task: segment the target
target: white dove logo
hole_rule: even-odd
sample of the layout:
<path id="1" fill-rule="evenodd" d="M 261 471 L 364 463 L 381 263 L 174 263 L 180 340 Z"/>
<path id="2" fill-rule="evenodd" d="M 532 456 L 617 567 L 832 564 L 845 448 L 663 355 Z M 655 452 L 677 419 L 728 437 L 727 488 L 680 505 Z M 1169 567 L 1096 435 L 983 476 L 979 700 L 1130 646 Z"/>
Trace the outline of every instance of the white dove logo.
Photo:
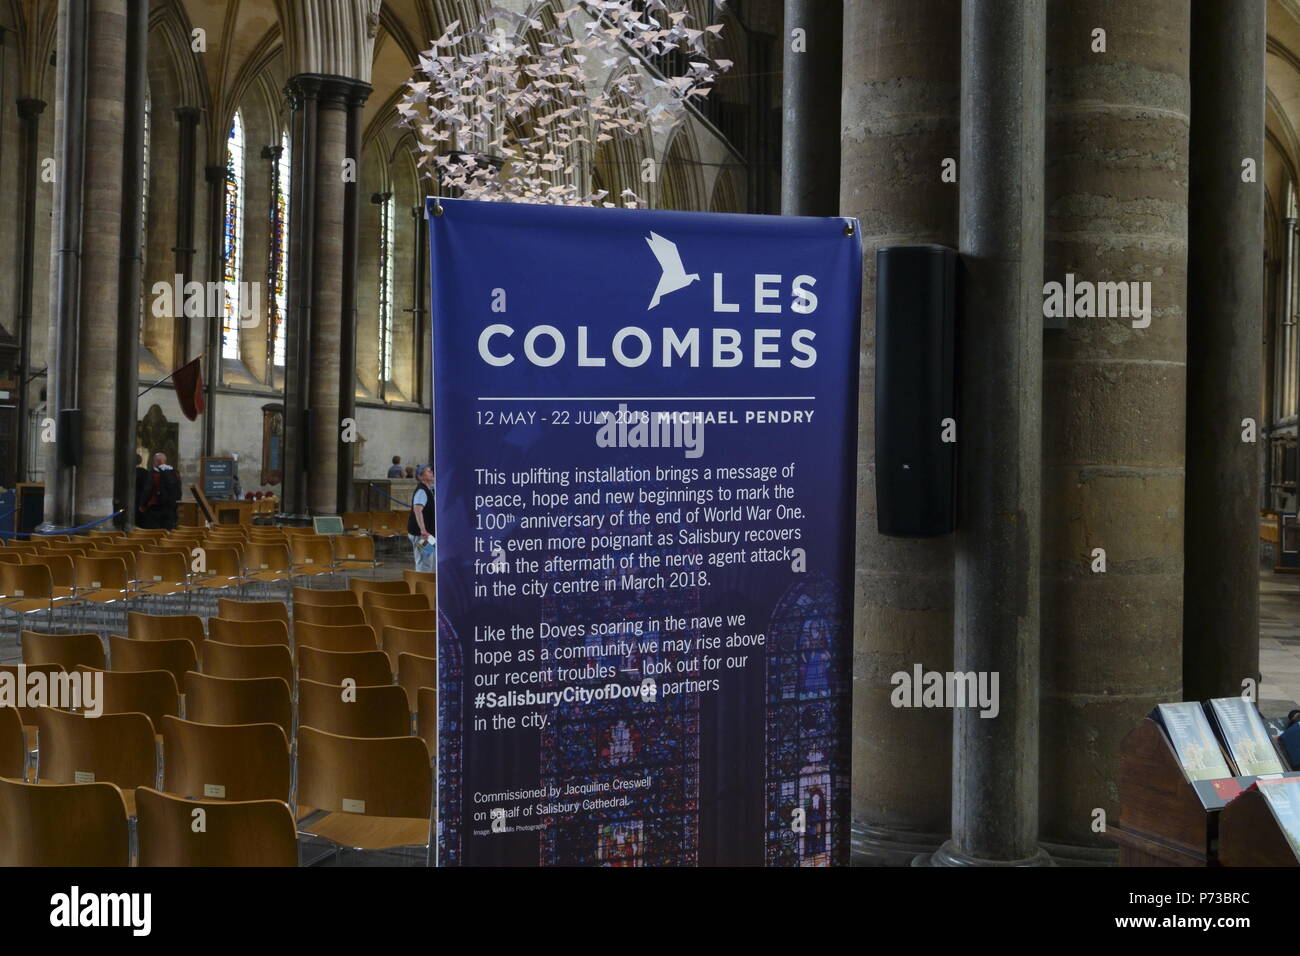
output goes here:
<path id="1" fill-rule="evenodd" d="M 663 271 L 647 311 L 656 307 L 663 296 L 687 287 L 694 281 L 698 281 L 700 277 L 698 273 L 686 274 L 681 258 L 675 243 L 653 232 L 645 239 Z"/>

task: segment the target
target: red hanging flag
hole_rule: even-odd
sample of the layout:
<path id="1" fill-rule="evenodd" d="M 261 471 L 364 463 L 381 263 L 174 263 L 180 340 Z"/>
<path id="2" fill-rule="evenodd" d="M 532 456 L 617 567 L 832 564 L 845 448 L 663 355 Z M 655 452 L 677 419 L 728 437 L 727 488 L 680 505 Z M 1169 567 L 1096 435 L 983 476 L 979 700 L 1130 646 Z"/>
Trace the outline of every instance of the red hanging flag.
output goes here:
<path id="1" fill-rule="evenodd" d="M 198 357 L 174 372 L 172 377 L 181 410 L 188 420 L 193 421 L 205 410 L 201 364 L 201 357 Z"/>

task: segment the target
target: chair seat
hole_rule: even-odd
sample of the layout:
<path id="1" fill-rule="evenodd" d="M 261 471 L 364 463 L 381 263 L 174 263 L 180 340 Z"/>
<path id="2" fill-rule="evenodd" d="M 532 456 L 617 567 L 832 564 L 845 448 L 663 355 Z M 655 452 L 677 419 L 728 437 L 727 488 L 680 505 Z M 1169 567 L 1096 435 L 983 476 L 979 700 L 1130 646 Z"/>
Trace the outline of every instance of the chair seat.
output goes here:
<path id="1" fill-rule="evenodd" d="M 378 567 L 379 561 L 343 560 L 338 563 L 337 568 L 340 570 L 360 570 Z"/>
<path id="2" fill-rule="evenodd" d="M 284 580 L 290 572 L 271 570 L 257 571 L 248 575 L 247 580 L 254 581 L 279 581 Z"/>
<path id="3" fill-rule="evenodd" d="M 95 590 L 91 591 L 84 591 L 77 594 L 77 599 L 81 601 L 86 601 L 103 604 L 114 603 L 127 599 L 130 595 L 126 592 L 115 590 Z"/>
<path id="4" fill-rule="evenodd" d="M 156 583 L 148 583 L 139 588 L 136 593 L 141 594 L 158 595 L 167 596 L 186 592 L 190 590 L 189 586 L 178 582 L 158 582 Z"/>
<path id="5" fill-rule="evenodd" d="M 342 846 L 358 849 L 374 850 L 405 846 L 427 846 L 431 827 L 428 819 L 421 818 L 383 817 L 343 812 L 332 812 L 317 820 L 299 828 L 300 832 L 322 837 Z"/>
<path id="6" fill-rule="evenodd" d="M 13 598 L 0 603 L 0 607 L 16 613 L 24 614 L 36 611 L 50 609 L 51 605 L 58 606 L 63 603 L 56 599 L 55 600 L 36 598 Z"/>

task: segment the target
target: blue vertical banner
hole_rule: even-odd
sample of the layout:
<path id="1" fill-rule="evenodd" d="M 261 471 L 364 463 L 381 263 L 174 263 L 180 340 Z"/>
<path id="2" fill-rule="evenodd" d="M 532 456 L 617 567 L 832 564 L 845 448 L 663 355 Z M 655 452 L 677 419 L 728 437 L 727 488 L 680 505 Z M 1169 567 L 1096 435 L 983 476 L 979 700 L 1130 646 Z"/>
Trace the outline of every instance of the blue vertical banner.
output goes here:
<path id="1" fill-rule="evenodd" d="M 855 221 L 472 202 L 430 199 L 439 646 L 438 857 L 441 865 L 830 865 L 848 861 L 853 553 L 861 249 Z"/>

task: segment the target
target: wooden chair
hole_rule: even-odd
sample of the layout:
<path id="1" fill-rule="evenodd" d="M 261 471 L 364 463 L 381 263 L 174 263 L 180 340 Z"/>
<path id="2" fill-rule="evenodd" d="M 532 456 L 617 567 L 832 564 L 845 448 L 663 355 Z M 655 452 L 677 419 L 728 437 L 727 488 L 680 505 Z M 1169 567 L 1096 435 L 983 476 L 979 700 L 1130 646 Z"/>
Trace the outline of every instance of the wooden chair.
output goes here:
<path id="1" fill-rule="evenodd" d="M 423 687 L 437 688 L 437 660 L 403 652 L 398 659 L 398 683 L 406 692 L 411 712 L 416 712 L 418 707 L 418 690 Z"/>
<path id="2" fill-rule="evenodd" d="M 230 678 L 192 672 L 186 675 L 185 688 L 188 719 L 199 723 L 215 725 L 274 724 L 281 728 L 287 738 L 293 731 L 292 719 L 291 682 L 281 677 Z"/>
<path id="3" fill-rule="evenodd" d="M 161 724 L 165 756 L 163 790 L 184 797 L 233 801 L 256 800 L 278 800 L 287 802 L 290 796 L 291 775 L 289 742 L 283 728 L 274 722 L 242 724 L 209 724 L 167 716 Z"/>
<path id="4" fill-rule="evenodd" d="M 394 509 L 382 511 L 371 511 L 371 534 L 376 537 L 382 537 L 387 538 L 404 536 L 407 532 L 407 511 Z"/>
<path id="5" fill-rule="evenodd" d="M 226 802 L 207 800 L 189 800 L 143 786 L 136 791 L 140 867 L 296 867 L 298 860 L 294 819 L 287 804 L 277 800 Z M 195 833 L 193 825 L 195 808 L 203 808 L 205 821 L 204 832 Z"/>
<path id="6" fill-rule="evenodd" d="M 203 618 L 197 615 L 153 615 L 140 612 L 130 611 L 127 617 L 127 636 L 134 640 L 154 641 L 184 639 L 188 641 L 194 646 L 196 657 L 201 661 L 202 648 L 205 638 Z"/>
<path id="7" fill-rule="evenodd" d="M 295 626 L 300 623 L 323 624 L 335 626 L 356 625 L 363 625 L 367 623 L 365 616 L 361 608 L 355 604 L 337 605 L 330 606 L 326 605 L 300 604 L 295 602 L 293 616 Z"/>
<path id="8" fill-rule="evenodd" d="M 296 617 L 298 607 L 307 605 L 333 607 L 358 605 L 358 596 L 350 589 L 318 589 L 300 586 L 293 586 L 292 595 Z"/>
<path id="9" fill-rule="evenodd" d="M 425 742 L 432 758 L 437 755 L 437 735 L 438 721 L 437 692 L 435 688 L 427 687 L 422 687 L 418 689 L 417 733 Z"/>
<path id="10" fill-rule="evenodd" d="M 371 527 L 371 517 L 369 512 L 345 512 L 342 516 L 343 523 L 345 530 L 349 532 L 357 531 L 369 534 Z"/>
<path id="11" fill-rule="evenodd" d="M 194 574 L 194 590 L 209 592 L 227 591 L 234 589 L 236 593 L 242 594 L 242 590 L 247 581 L 243 568 L 242 547 L 237 547 L 225 542 L 211 542 L 203 548 L 206 571 Z"/>
<path id="12" fill-rule="evenodd" d="M 404 581 L 388 580 L 376 580 L 353 577 L 348 579 L 349 589 L 358 595 L 358 603 L 360 603 L 360 596 L 368 591 L 402 594 L 410 593 L 408 588 Z"/>
<path id="13" fill-rule="evenodd" d="M 367 535 L 336 535 L 331 538 L 333 564 L 335 571 L 369 570 L 374 571 L 380 564 L 376 559 L 373 539 Z"/>
<path id="14" fill-rule="evenodd" d="M 368 621 L 378 633 L 389 626 L 412 630 L 428 630 L 436 627 L 436 612 L 428 609 L 420 610 L 413 610 L 383 607 L 372 607 L 367 616 Z"/>
<path id="15" fill-rule="evenodd" d="M 160 727 L 163 716 L 179 716 L 181 711 L 178 685 L 172 674 L 165 670 L 143 671 L 122 671 L 118 670 L 98 671 L 80 664 L 75 670 L 89 674 L 102 674 L 102 697 L 98 705 L 102 713 L 142 713 L 148 717 L 155 728 Z"/>
<path id="16" fill-rule="evenodd" d="M 23 663 L 28 665 L 57 664 L 69 671 L 83 664 L 95 669 L 106 669 L 106 658 L 103 643 L 97 634 L 89 633 L 65 634 L 48 634 L 25 630 L 21 634 Z"/>
<path id="17" fill-rule="evenodd" d="M 109 636 L 109 660 L 114 670 L 131 672 L 146 671 L 165 671 L 174 676 L 177 688 L 183 684 L 185 674 L 199 667 L 194 645 L 190 641 L 182 639 L 145 641 L 131 639 L 114 634 Z"/>
<path id="18" fill-rule="evenodd" d="M 328 539 L 304 534 L 295 534 L 289 538 L 292 556 L 292 573 L 296 578 L 311 577 L 334 574 L 333 555 Z"/>
<path id="19" fill-rule="evenodd" d="M 283 620 L 259 620 L 237 621 L 214 617 L 209 619 L 209 639 L 223 643 L 244 645 L 277 644 L 289 646 L 289 634 L 287 626 Z"/>
<path id="20" fill-rule="evenodd" d="M 237 679 L 280 677 L 292 686 L 294 678 L 294 661 L 289 647 L 283 644 L 267 644 L 237 645 L 211 640 L 205 644 L 204 673 L 212 676 Z"/>
<path id="21" fill-rule="evenodd" d="M 188 609 L 192 587 L 189 580 L 189 564 L 183 553 L 159 553 L 146 551 L 137 555 L 135 561 L 135 574 L 138 595 L 166 598 L 183 594 Z"/>
<path id="22" fill-rule="evenodd" d="M 410 733 L 410 713 L 403 689 L 391 684 L 350 688 L 300 679 L 298 685 L 298 728 L 310 727 L 345 736 L 371 738 L 395 737 Z"/>
<path id="23" fill-rule="evenodd" d="M 19 779 L 26 779 L 28 764 L 28 749 L 22 717 L 15 706 L 0 706 L 0 777 Z"/>
<path id="24" fill-rule="evenodd" d="M 289 624 L 288 608 L 283 601 L 242 601 L 221 597 L 218 601 L 218 616 L 224 619 L 236 621 L 248 621 L 277 619 Z"/>
<path id="25" fill-rule="evenodd" d="M 132 791 L 137 787 L 156 785 L 158 773 L 157 749 L 152 722 L 142 713 L 106 714 L 94 718 L 51 708 L 42 708 L 37 716 L 39 747 L 36 780 L 61 783 L 112 782 L 123 788 L 128 814 L 134 815 Z"/>
<path id="26" fill-rule="evenodd" d="M 408 585 L 412 593 L 422 593 L 426 595 L 429 601 L 430 607 L 436 607 L 436 572 L 422 572 L 411 569 L 403 569 L 403 579 Z"/>
<path id="27" fill-rule="evenodd" d="M 258 542 L 255 537 L 243 551 L 245 578 L 247 582 L 265 584 L 269 588 L 278 584 L 290 584 L 293 572 L 288 548 L 284 543 Z"/>
<path id="28" fill-rule="evenodd" d="M 23 564 L 41 564 L 49 569 L 52 583 L 52 593 L 56 604 L 72 602 L 75 596 L 72 556 L 55 554 L 47 552 L 23 555 Z"/>
<path id="29" fill-rule="evenodd" d="M 19 552 L 0 550 L 0 563 L 9 564 L 19 564 L 23 563 L 23 554 Z"/>
<path id="30" fill-rule="evenodd" d="M 84 612 L 93 606 L 106 608 L 119 603 L 124 611 L 129 610 L 134 563 L 130 556 L 114 556 L 107 557 L 82 557 L 74 559 L 74 583 L 76 598 Z"/>
<path id="31" fill-rule="evenodd" d="M 91 783 L 62 786 L 32 784 L 0 778 L 0 867 L 127 867 L 130 855 L 127 806 L 121 789 L 110 783 Z"/>
<path id="32" fill-rule="evenodd" d="M 401 594 L 394 594 L 379 592 L 369 592 L 362 595 L 361 606 L 368 623 L 374 624 L 372 611 L 380 608 L 398 610 L 431 612 L 431 605 L 428 599 L 423 593 Z"/>
<path id="33" fill-rule="evenodd" d="M 32 672 L 39 672 L 45 675 L 45 683 L 47 695 L 51 676 L 64 673 L 65 669 L 62 665 L 55 663 L 33 665 L 23 664 L 14 664 L 0 665 L 0 672 L 11 674 L 16 686 L 26 686 Z M 25 732 L 28 754 L 34 754 L 37 742 L 36 715 L 41 707 L 37 706 L 30 707 L 21 706 L 17 707 Z"/>
<path id="34" fill-rule="evenodd" d="M 381 646 L 390 659 L 392 673 L 398 673 L 398 656 L 403 653 L 409 653 L 432 659 L 437 659 L 437 636 L 434 630 L 414 630 L 390 626 L 383 628 L 381 635 Z"/>
<path id="35" fill-rule="evenodd" d="M 432 799 L 432 776 L 428 751 L 422 739 L 411 736 L 366 739 L 342 736 L 304 726 L 298 736 L 298 807 L 328 811 L 325 817 L 300 825 L 300 831 L 327 839 L 340 848 L 378 849 L 402 846 L 429 846 Z"/>
<path id="36" fill-rule="evenodd" d="M 298 671 L 299 678 L 327 684 L 341 684 L 345 678 L 364 686 L 393 684 L 393 676 L 388 657 L 382 651 L 336 652 L 309 646 L 301 646 L 297 649 Z"/>
<path id="37" fill-rule="evenodd" d="M 294 634 L 296 647 L 310 647 L 337 652 L 352 652 L 376 650 L 378 646 L 373 629 L 366 624 L 341 626 L 303 623 L 295 623 Z"/>
<path id="38" fill-rule="evenodd" d="M 55 597 L 53 580 L 49 567 L 37 564 L 0 564 L 0 609 L 15 616 L 16 629 L 21 629 L 23 620 L 31 614 L 40 613 L 46 614 L 48 620 L 57 604 L 65 603 Z"/>

